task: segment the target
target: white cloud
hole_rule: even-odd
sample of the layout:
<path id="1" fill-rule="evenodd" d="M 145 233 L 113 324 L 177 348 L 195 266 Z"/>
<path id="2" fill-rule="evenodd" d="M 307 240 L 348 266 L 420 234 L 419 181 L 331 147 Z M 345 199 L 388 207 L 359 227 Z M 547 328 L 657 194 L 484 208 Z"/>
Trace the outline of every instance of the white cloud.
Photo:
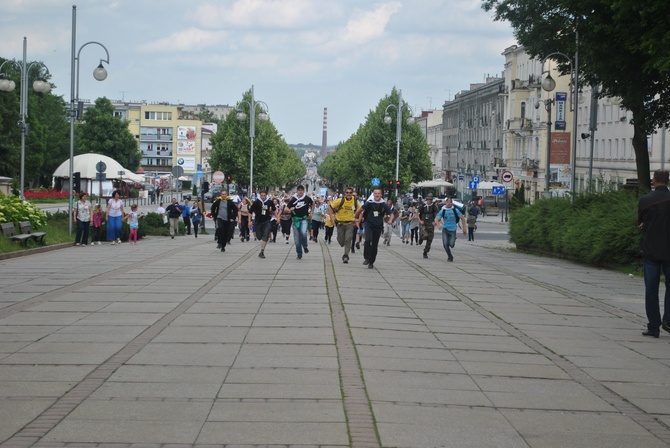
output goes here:
<path id="1" fill-rule="evenodd" d="M 224 41 L 229 34 L 224 31 L 210 31 L 194 28 L 189 28 L 145 44 L 140 46 L 140 52 L 156 52 L 193 51 L 198 52 L 205 48 L 218 45 Z"/>

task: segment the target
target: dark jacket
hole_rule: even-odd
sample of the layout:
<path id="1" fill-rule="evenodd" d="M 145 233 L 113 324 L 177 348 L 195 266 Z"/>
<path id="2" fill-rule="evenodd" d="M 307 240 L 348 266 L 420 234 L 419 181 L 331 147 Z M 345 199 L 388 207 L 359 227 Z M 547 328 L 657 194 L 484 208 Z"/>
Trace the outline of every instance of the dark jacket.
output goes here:
<path id="1" fill-rule="evenodd" d="M 166 211 L 168 215 L 169 218 L 179 218 L 182 214 L 182 207 L 177 203 L 172 204 L 172 203 L 166 207 Z"/>
<path id="2" fill-rule="evenodd" d="M 236 219 L 238 210 L 237 207 L 230 197 L 228 197 L 225 204 L 228 208 L 228 220 L 232 221 Z M 213 202 L 211 209 L 211 214 L 213 219 L 217 219 L 218 215 L 219 208 L 222 202 L 220 197 Z"/>
<path id="3" fill-rule="evenodd" d="M 670 192 L 667 186 L 659 186 L 653 191 L 640 198 L 638 205 L 638 224 L 642 224 L 642 235 L 640 243 L 640 249 L 643 256 L 650 259 L 659 261 L 670 260 Z"/>

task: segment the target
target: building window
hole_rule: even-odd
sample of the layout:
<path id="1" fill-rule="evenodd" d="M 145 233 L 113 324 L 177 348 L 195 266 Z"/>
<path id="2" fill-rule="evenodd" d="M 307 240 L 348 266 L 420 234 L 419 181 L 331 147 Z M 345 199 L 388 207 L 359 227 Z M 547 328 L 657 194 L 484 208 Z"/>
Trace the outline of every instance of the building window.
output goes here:
<path id="1" fill-rule="evenodd" d="M 145 117 L 143 117 L 147 120 L 168 121 L 172 120 L 171 115 L 173 114 L 170 112 L 163 112 L 157 111 L 159 112 L 151 111 L 145 111 Z"/>

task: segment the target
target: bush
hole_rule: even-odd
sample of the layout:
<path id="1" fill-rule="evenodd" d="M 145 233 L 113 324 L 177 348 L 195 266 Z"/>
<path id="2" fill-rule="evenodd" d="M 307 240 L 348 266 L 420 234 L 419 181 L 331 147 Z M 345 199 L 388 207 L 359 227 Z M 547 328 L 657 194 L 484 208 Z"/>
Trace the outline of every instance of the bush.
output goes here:
<path id="1" fill-rule="evenodd" d="M 576 196 L 572 204 L 568 198 L 554 198 L 540 200 L 529 206 L 511 210 L 509 232 L 511 242 L 521 249 L 549 253 L 574 259 L 598 266 L 628 266 L 639 261 L 639 241 L 640 235 L 637 229 L 637 196 L 626 191 L 615 191 L 601 194 L 586 194 Z"/>
<path id="2" fill-rule="evenodd" d="M 26 200 L 38 201 L 43 200 L 63 200 L 67 201 L 69 198 L 69 192 L 66 191 L 56 190 L 50 188 L 48 189 L 41 188 L 38 190 L 28 190 L 24 192 L 24 196 Z"/>
<path id="3" fill-rule="evenodd" d="M 150 212 L 145 215 L 145 217 L 140 221 L 141 225 L 143 220 L 146 227 L 146 234 L 156 236 L 170 236 L 168 224 L 163 224 L 163 217 L 160 213 Z M 180 221 L 178 228 L 178 234 L 185 234 L 185 227 L 184 223 Z"/>
<path id="4" fill-rule="evenodd" d="M 13 222 L 17 229 L 21 221 L 30 221 L 31 225 L 34 230 L 46 226 L 47 222 L 47 215 L 40 209 L 34 205 L 24 201 L 15 195 L 6 196 L 0 195 L 0 223 Z"/>

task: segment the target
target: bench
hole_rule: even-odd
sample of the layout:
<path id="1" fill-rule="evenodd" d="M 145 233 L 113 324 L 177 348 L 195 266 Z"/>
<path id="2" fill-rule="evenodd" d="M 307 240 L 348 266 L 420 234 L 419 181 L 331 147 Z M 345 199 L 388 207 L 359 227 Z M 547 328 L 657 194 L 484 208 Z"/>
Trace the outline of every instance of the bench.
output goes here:
<path id="1" fill-rule="evenodd" d="M 17 241 L 27 245 L 27 241 L 31 239 L 38 241 L 42 244 L 44 244 L 44 237 L 47 232 L 37 232 L 33 233 L 31 225 L 29 221 L 19 223 L 21 232 L 20 234 L 16 234 L 16 229 L 13 223 L 4 223 L 0 225 L 0 229 L 3 235 L 13 241 Z"/>
<path id="2" fill-rule="evenodd" d="M 43 245 L 44 243 L 44 237 L 46 236 L 46 232 L 32 232 L 32 227 L 30 221 L 23 221 L 19 223 L 21 235 L 20 236 L 26 235 L 31 238 Z"/>

